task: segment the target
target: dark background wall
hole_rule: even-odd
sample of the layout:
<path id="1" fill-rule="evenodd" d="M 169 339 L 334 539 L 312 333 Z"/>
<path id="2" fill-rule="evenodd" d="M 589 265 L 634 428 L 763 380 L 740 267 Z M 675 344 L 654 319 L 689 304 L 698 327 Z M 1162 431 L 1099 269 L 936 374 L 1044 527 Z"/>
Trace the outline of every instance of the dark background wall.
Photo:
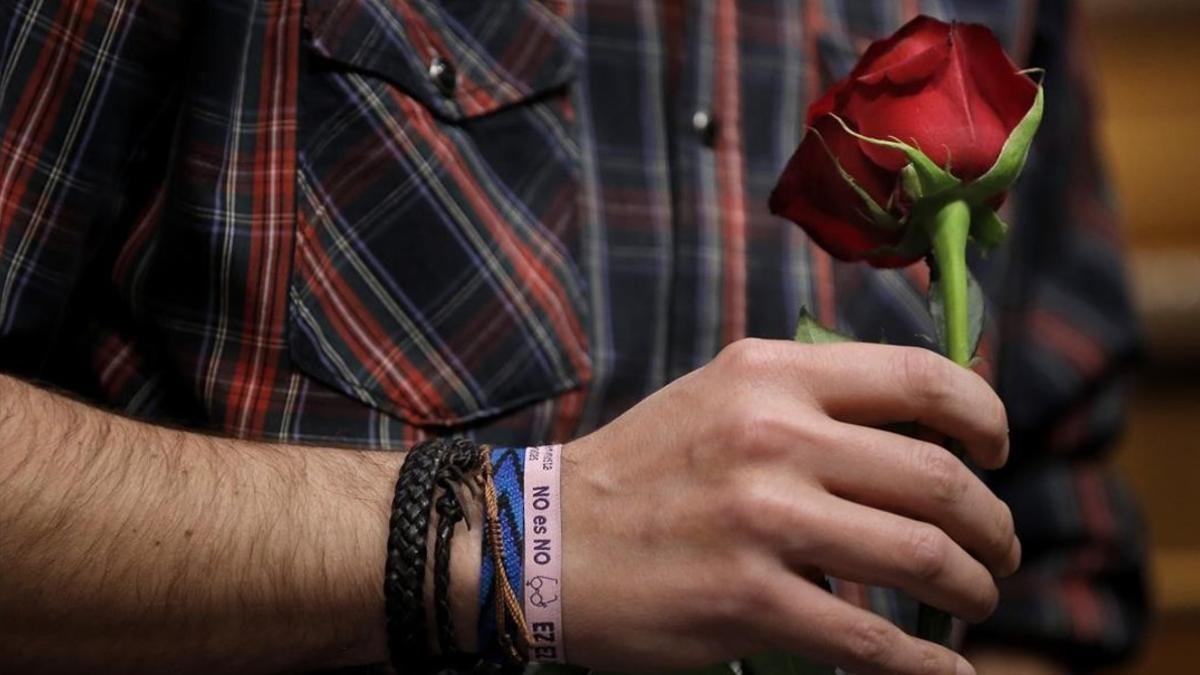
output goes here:
<path id="1" fill-rule="evenodd" d="M 1200 673 L 1200 0 L 1084 0 L 1096 64 L 1102 136 L 1120 201 L 1131 250 L 1131 276 L 1149 340 L 1147 359 L 1139 375 L 1129 428 L 1117 457 L 1143 502 L 1150 527 L 1155 592 L 1159 613 L 1148 649 L 1138 662 L 1119 672 L 1123 675 L 1156 675 Z"/>

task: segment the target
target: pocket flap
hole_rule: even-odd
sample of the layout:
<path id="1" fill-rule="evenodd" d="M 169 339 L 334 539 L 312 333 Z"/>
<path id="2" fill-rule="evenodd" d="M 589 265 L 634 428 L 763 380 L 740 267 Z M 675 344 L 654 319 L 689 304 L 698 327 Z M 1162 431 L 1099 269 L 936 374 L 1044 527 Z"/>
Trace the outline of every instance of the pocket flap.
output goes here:
<path id="1" fill-rule="evenodd" d="M 294 362 L 306 373 L 367 404 L 420 426 L 465 424 L 579 387 L 589 380 L 591 366 L 587 345 L 587 306 L 580 260 L 578 157 L 571 142 L 565 90 L 510 106 L 465 124 L 446 119 L 388 79 L 335 63 L 301 72 L 297 170 L 297 221 L 291 284 L 289 345 Z"/>
<path id="2" fill-rule="evenodd" d="M 461 120 L 484 115 L 564 86 L 575 76 L 578 42 L 570 26 L 541 0 L 448 0 L 439 4 L 428 0 L 308 0 L 305 22 L 314 49 L 326 58 L 379 75 L 447 120 Z M 430 70 L 434 59 L 443 59 L 453 69 L 452 86 L 440 88 Z"/>

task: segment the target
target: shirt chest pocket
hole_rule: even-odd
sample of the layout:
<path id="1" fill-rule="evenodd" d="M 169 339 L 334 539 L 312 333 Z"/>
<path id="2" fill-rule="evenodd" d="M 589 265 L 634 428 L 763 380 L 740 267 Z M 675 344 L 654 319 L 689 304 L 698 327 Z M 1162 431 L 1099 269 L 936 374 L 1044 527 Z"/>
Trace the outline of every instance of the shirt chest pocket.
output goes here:
<path id="1" fill-rule="evenodd" d="M 375 0 L 308 0 L 300 92 L 297 227 L 290 289 L 289 348 L 298 367 L 350 396 L 419 425 L 451 425 L 479 419 L 580 386 L 590 378 L 582 278 L 578 268 L 577 150 L 569 128 L 566 89 L 575 71 L 569 27 L 535 0 L 482 3 Z"/>

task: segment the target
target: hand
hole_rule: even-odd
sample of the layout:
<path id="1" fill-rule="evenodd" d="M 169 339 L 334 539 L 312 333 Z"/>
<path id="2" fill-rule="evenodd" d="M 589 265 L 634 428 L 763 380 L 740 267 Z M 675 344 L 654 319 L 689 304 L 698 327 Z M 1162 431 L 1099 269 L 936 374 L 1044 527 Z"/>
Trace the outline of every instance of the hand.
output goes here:
<path id="1" fill-rule="evenodd" d="M 563 482 L 566 652 L 570 661 L 600 669 L 657 670 L 710 664 L 777 647 L 862 673 L 974 673 L 961 657 L 937 645 L 911 638 L 887 621 L 828 594 L 810 580 L 821 574 L 902 589 L 917 598 L 972 621 L 991 614 L 998 599 L 993 577 L 1013 573 L 1021 557 L 1009 509 L 957 459 L 939 446 L 875 428 L 893 422 L 914 421 L 962 441 L 971 459 L 987 469 L 1002 466 L 1008 453 L 1006 414 L 999 399 L 980 377 L 927 350 L 867 344 L 802 345 L 781 341 L 743 340 L 724 349 L 714 361 L 661 389 L 611 423 L 564 448 Z"/>

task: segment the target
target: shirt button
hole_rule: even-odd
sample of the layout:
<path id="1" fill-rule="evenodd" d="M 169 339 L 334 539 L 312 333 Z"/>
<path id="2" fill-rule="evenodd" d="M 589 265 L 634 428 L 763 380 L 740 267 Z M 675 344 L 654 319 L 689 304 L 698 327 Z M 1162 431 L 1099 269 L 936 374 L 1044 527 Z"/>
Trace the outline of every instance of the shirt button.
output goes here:
<path id="1" fill-rule="evenodd" d="M 442 95 L 448 97 L 452 96 L 455 90 L 457 83 L 457 74 L 453 65 L 447 60 L 439 56 L 432 59 L 429 64 L 428 73 L 429 77 Z"/>
<path id="2" fill-rule="evenodd" d="M 692 126 L 700 141 L 707 147 L 713 147 L 719 130 L 719 124 L 714 114 L 709 111 L 704 109 L 699 109 L 693 114 L 692 121 Z"/>

